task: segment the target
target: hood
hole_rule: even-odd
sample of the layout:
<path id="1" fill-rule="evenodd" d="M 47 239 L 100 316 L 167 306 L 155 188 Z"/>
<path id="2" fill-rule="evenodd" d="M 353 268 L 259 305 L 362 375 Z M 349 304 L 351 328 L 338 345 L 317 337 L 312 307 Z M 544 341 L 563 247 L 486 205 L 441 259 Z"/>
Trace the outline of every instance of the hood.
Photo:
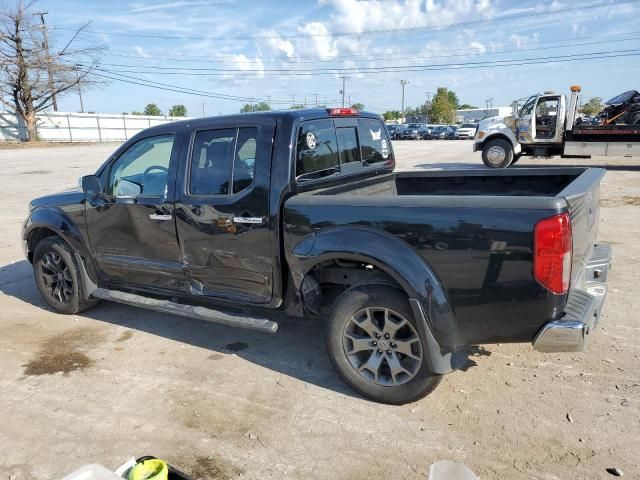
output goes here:
<path id="1" fill-rule="evenodd" d="M 85 193 L 76 188 L 74 189 L 39 197 L 30 201 L 30 209 L 33 209 L 37 207 L 50 206 L 58 206 L 81 203 L 85 200 Z"/>
<path id="2" fill-rule="evenodd" d="M 499 124 L 503 124 L 506 122 L 504 122 L 506 117 L 500 116 L 493 116 L 495 117 L 490 117 L 480 121 L 478 125 L 478 130 L 484 130 L 492 126 L 494 126 Z"/>

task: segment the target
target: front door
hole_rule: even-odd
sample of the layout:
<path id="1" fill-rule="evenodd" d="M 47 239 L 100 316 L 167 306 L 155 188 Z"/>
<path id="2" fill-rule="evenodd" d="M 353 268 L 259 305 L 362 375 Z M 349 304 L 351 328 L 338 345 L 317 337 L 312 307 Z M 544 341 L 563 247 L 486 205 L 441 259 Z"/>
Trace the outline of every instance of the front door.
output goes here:
<path id="1" fill-rule="evenodd" d="M 102 176 L 105 181 L 102 194 L 89 199 L 87 205 L 87 227 L 92 248 L 100 270 L 111 281 L 162 289 L 180 290 L 186 287 L 181 255 L 177 242 L 173 202 L 173 190 L 169 178 L 175 178 L 174 172 L 179 153 L 178 143 L 173 133 L 144 138 L 134 143 L 110 163 Z"/>
<path id="2" fill-rule="evenodd" d="M 182 185 L 177 189 L 176 206 L 177 231 L 191 291 L 194 294 L 260 304 L 271 301 L 275 260 L 270 233 L 278 226 L 270 225 L 269 210 L 269 190 L 271 159 L 275 126 L 274 120 L 254 119 L 249 123 L 230 125 L 224 122 L 192 133 L 190 148 L 181 168 L 185 173 Z"/>
<path id="3" fill-rule="evenodd" d="M 535 134 L 535 123 L 534 119 L 535 117 L 534 113 L 536 104 L 538 97 L 534 96 L 528 99 L 518 113 L 516 120 L 516 134 L 518 141 L 522 144 L 531 144 L 534 142 Z"/>

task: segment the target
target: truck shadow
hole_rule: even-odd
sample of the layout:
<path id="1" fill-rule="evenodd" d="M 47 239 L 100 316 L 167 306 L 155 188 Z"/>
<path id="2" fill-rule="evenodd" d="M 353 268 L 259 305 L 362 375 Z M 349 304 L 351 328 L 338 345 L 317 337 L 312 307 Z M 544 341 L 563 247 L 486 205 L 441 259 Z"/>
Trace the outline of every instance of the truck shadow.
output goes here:
<path id="1" fill-rule="evenodd" d="M 320 322 L 288 317 L 280 313 L 269 317 L 280 324 L 278 334 L 271 335 L 238 328 L 226 327 L 204 321 L 150 311 L 109 302 L 103 302 L 78 316 L 121 326 L 126 328 L 148 333 L 183 343 L 210 350 L 212 354 L 220 353 L 235 354 L 252 363 L 315 385 L 357 398 L 361 398 L 344 384 L 333 369 L 325 350 L 323 328 Z M 0 267 L 0 292 L 29 304 L 24 306 L 25 310 L 31 309 L 35 322 L 38 315 L 31 306 L 44 310 L 51 311 L 37 289 L 30 264 L 25 260 Z"/>

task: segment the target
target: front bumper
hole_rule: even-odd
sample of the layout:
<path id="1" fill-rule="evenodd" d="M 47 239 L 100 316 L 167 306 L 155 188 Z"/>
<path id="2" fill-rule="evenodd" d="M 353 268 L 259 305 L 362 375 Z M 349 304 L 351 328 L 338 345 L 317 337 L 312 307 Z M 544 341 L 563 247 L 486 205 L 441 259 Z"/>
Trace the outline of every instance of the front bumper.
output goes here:
<path id="1" fill-rule="evenodd" d="M 585 350 L 586 336 L 598 324 L 607 291 L 606 281 L 612 258 L 610 245 L 604 244 L 595 244 L 591 258 L 585 268 L 582 276 L 577 281 L 577 285 L 570 290 L 564 314 L 560 319 L 547 322 L 534 339 L 533 345 L 536 350 L 543 352 L 571 352 Z"/>

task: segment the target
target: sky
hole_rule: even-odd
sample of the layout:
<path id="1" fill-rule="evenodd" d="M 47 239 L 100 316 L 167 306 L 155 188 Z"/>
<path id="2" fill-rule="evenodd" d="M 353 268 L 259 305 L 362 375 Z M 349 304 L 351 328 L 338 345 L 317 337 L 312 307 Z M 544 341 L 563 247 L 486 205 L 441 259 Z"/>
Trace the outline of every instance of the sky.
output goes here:
<path id="1" fill-rule="evenodd" d="M 507 106 L 514 100 L 545 91 L 568 92 L 570 84 L 582 85 L 584 98 L 596 96 L 608 99 L 625 90 L 640 88 L 640 1 L 608 0 L 559 1 L 451 0 L 283 0 L 276 1 L 212 0 L 154 0 L 117 1 L 39 0 L 35 8 L 47 10 L 53 48 L 62 46 L 78 26 L 91 22 L 80 41 L 106 47 L 100 61 L 100 73 L 108 83 L 82 91 L 85 111 L 112 113 L 141 111 L 147 103 L 155 103 L 166 113 L 172 104 L 185 104 L 190 116 L 236 113 L 248 101 L 270 101 L 273 108 L 286 109 L 293 103 L 314 106 L 317 96 L 319 104 L 341 105 L 342 76 L 346 76 L 345 101 L 362 103 L 368 111 L 400 110 L 402 93 L 401 79 L 409 82 L 405 87 L 406 105 L 416 107 L 441 86 L 455 91 L 461 102 L 484 108 L 490 98 L 494 106 Z M 80 107 L 76 91 L 59 99 L 60 111 L 79 111 Z M 160 86 L 178 91 L 157 90 L 149 85 Z M 200 92 L 200 97 L 184 90 Z"/>

